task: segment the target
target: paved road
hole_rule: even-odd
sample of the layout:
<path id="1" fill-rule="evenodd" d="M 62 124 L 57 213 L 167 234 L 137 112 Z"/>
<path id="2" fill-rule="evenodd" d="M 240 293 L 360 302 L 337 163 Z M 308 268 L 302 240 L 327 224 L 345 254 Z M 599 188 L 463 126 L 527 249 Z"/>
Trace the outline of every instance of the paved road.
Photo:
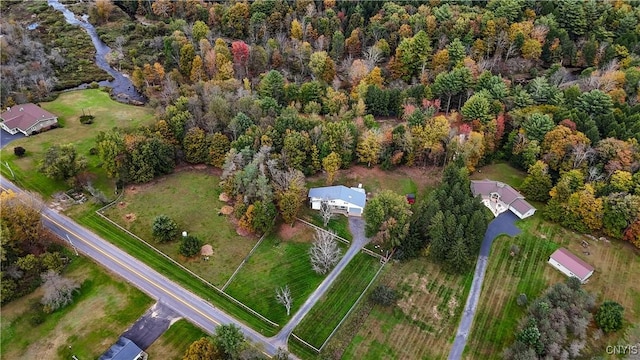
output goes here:
<path id="1" fill-rule="evenodd" d="M 518 217 L 510 211 L 506 211 L 494 219 L 489 225 L 484 236 L 475 270 L 473 281 L 471 287 L 453 345 L 448 357 L 449 360 L 456 360 L 461 359 L 471 327 L 477 307 L 487 266 L 488 258 L 493 240 L 501 234 L 507 234 L 511 236 L 517 235 L 521 231 L 514 224 Z"/>
<path id="2" fill-rule="evenodd" d="M 277 352 L 277 345 L 262 335 L 213 306 L 209 303 L 173 282 L 125 252 L 65 216 L 45 207 L 42 213 L 43 222 L 44 226 L 55 233 L 63 239 L 68 239 L 77 251 L 88 256 L 106 268 L 120 276 L 152 297 L 161 302 L 181 316 L 211 333 L 215 327 L 221 324 L 228 324 L 232 323 L 240 327 L 248 340 L 258 344 L 267 355 L 272 356 Z M 17 193 L 24 191 L 0 175 L 0 185 L 5 189 L 11 189 Z"/>
<path id="3" fill-rule="evenodd" d="M 312 294 L 308 298 L 305 302 L 278 334 L 271 339 L 281 347 L 286 348 L 287 341 L 294 328 L 298 325 L 316 303 L 326 292 L 334 281 L 355 255 L 368 243 L 369 239 L 364 236 L 364 219 L 356 217 L 349 217 L 349 228 L 353 236 L 353 239 L 349 248 L 340 261 Z"/>

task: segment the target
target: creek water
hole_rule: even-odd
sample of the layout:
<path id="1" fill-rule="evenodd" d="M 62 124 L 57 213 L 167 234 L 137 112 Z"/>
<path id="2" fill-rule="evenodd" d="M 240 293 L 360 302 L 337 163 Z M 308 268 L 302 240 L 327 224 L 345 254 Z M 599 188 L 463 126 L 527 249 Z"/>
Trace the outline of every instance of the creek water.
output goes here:
<path id="1" fill-rule="evenodd" d="M 94 26 L 88 20 L 88 16 L 84 14 L 81 18 L 77 16 L 57 0 L 48 0 L 48 5 L 59 11 L 63 14 L 66 21 L 70 24 L 82 27 L 89 35 L 96 50 L 96 57 L 95 61 L 97 66 L 105 71 L 114 78 L 113 80 L 101 81 L 98 83 L 102 86 L 111 87 L 113 95 L 119 100 L 125 102 L 138 102 L 142 103 L 146 102 L 146 98 L 136 90 L 131 81 L 127 76 L 111 67 L 106 59 L 106 55 L 110 53 L 111 49 L 100 39 Z M 86 88 L 89 84 L 83 84 L 77 88 Z"/>

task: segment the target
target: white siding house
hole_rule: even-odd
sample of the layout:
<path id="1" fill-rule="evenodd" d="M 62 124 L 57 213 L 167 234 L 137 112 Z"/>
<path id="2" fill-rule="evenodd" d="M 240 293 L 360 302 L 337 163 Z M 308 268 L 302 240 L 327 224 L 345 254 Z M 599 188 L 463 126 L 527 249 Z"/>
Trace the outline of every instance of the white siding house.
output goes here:
<path id="1" fill-rule="evenodd" d="M 480 180 L 482 181 L 471 180 L 471 189 L 474 196 L 481 196 L 483 202 L 496 216 L 505 211 L 509 210 L 521 219 L 527 218 L 535 213 L 536 209 L 526 201 L 522 195 L 510 186 L 501 182 L 489 180 Z"/>
<path id="2" fill-rule="evenodd" d="M 6 131 L 13 135 L 19 132 L 27 136 L 49 129 L 58 123 L 57 116 L 54 115 L 32 103 L 28 103 L 26 104 L 16 105 L 10 108 L 0 114 L 0 127 Z"/>
<path id="3" fill-rule="evenodd" d="M 334 186 L 314 188 L 310 189 L 308 195 L 312 209 L 316 210 L 320 210 L 323 202 L 326 202 L 333 212 L 340 213 L 350 216 L 361 216 L 366 202 L 366 194 L 363 188 L 348 187 L 340 185 Z"/>

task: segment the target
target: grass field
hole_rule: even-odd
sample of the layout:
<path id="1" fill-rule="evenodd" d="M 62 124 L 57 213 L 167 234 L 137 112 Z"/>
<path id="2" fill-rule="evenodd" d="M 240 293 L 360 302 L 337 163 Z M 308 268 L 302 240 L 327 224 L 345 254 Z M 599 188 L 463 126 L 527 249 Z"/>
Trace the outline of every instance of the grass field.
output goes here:
<path id="1" fill-rule="evenodd" d="M 374 195 L 379 192 L 386 189 L 392 190 L 402 195 L 409 193 L 414 193 L 420 195 L 422 191 L 438 183 L 441 179 L 442 168 L 429 168 L 403 167 L 387 171 L 385 171 L 377 167 L 368 168 L 363 166 L 353 166 L 345 170 L 340 170 L 334 182 L 335 185 L 343 185 L 351 187 L 356 187 L 361 183 L 366 191 Z M 316 175 L 307 179 L 307 187 L 317 187 L 326 186 L 325 180 L 326 176 L 322 175 Z"/>
<path id="2" fill-rule="evenodd" d="M 226 216 L 219 216 L 218 211 L 225 204 L 219 200 L 219 177 L 203 171 L 181 171 L 157 179 L 147 184 L 127 187 L 124 197 L 116 204 L 105 211 L 105 215 L 115 222 L 137 235 L 177 261 L 220 288 L 231 275 L 258 240 L 254 237 L 243 237 L 237 234 L 235 228 Z M 178 240 L 167 243 L 158 243 L 153 240 L 152 233 L 153 218 L 164 213 L 177 222 L 179 229 L 199 238 L 205 243 L 213 245 L 214 253 L 207 262 L 199 257 L 187 260 L 178 253 Z"/>
<path id="3" fill-rule="evenodd" d="M 95 208 L 72 216 L 79 224 L 91 229 L 95 233 L 146 264 L 155 270 L 218 307 L 224 310 L 228 314 L 245 323 L 265 336 L 271 336 L 278 332 L 276 328 L 250 313 L 208 285 L 196 278 L 143 243 L 133 238 L 112 224 L 95 214 Z"/>
<path id="4" fill-rule="evenodd" d="M 100 165 L 100 158 L 96 155 L 89 155 L 89 150 L 96 146 L 96 137 L 100 132 L 107 131 L 115 127 L 122 128 L 137 127 L 153 122 L 153 113 L 151 109 L 118 103 L 110 98 L 108 94 L 96 89 L 89 89 L 63 93 L 54 101 L 39 104 L 44 108 L 59 117 L 59 122 L 63 127 L 13 141 L 0 154 L 4 162 L 8 162 L 15 173 L 19 184 L 28 189 L 37 191 L 48 197 L 58 191 L 66 190 L 68 186 L 62 181 L 54 181 L 46 177 L 37 170 L 39 162 L 48 148 L 57 144 L 74 144 L 79 154 L 84 155 L 88 162 L 88 171 L 97 175 L 93 183 L 108 195 L 112 193 L 113 185 Z M 79 122 L 79 118 L 83 112 L 96 116 L 92 125 L 84 125 Z M 19 158 L 14 155 L 13 150 L 17 145 L 26 148 L 26 156 Z M 2 165 L 2 173 L 11 179 L 10 172 Z"/>
<path id="5" fill-rule="evenodd" d="M 134 288 L 122 280 L 114 278 L 88 259 L 81 257 L 74 259 L 64 275 L 75 279 L 81 283 L 80 293 L 76 295 L 72 304 L 51 314 L 47 315 L 44 322 L 34 326 L 29 319 L 34 312 L 33 307 L 42 307 L 38 303 L 44 291 L 40 288 L 33 293 L 10 303 L 2 307 L 1 341 L 2 359 L 69 359 L 73 354 L 80 359 L 96 358 L 110 347 L 127 328 L 151 306 L 152 300 L 142 292 Z"/>
<path id="6" fill-rule="evenodd" d="M 476 316 L 465 353 L 465 359 L 487 358 L 496 359 L 501 358 L 501 352 L 513 342 L 515 329 L 527 310 L 516 304 L 517 296 L 522 293 L 526 294 L 530 302 L 540 295 L 546 288 L 565 279 L 564 275 L 547 264 L 548 257 L 557 247 L 565 247 L 595 267 L 596 271 L 584 288 L 596 296 L 597 303 L 607 300 L 615 300 L 625 307 L 624 317 L 627 323 L 632 324 L 640 321 L 640 284 L 637 280 L 637 276 L 640 272 L 640 257 L 628 244 L 616 241 L 610 242 L 599 241 L 595 242 L 585 237 L 543 220 L 537 215 L 519 224 L 524 232 L 515 238 L 501 237 L 494 242 Z M 607 344 L 615 344 L 623 331 L 604 337 L 599 340 L 589 339 L 587 348 L 595 355 L 602 355 Z M 517 244 L 520 248 L 520 254 L 512 258 L 509 253 L 511 244 Z M 588 249 L 583 248 L 581 244 L 584 239 L 590 243 Z M 591 255 L 585 255 L 582 251 L 588 251 Z"/>
<path id="7" fill-rule="evenodd" d="M 185 353 L 191 343 L 203 337 L 210 336 L 199 328 L 184 319 L 183 319 L 176 322 L 146 350 L 150 359 L 182 360 Z"/>
<path id="8" fill-rule="evenodd" d="M 494 164 L 488 165 L 481 168 L 470 174 L 470 179 L 475 180 L 483 180 L 485 179 L 501 181 L 515 188 L 519 188 L 527 174 L 527 173 L 513 167 L 507 163 L 496 163 Z"/>
<path id="9" fill-rule="evenodd" d="M 381 265 L 378 259 L 361 252 L 354 257 L 332 285 L 326 294 L 322 297 L 294 330 L 295 334 L 317 348 L 320 348 L 327 338 L 353 305 L 358 298 L 375 275 Z"/>
<path id="10" fill-rule="evenodd" d="M 353 237 L 349 229 L 348 221 L 347 217 L 341 214 L 335 214 L 329 221 L 326 229 L 332 230 L 339 236 L 349 241 L 351 241 Z M 324 228 L 323 218 L 317 210 L 313 210 L 307 205 L 300 213 L 299 217 L 319 227 Z"/>
<path id="11" fill-rule="evenodd" d="M 275 289 L 289 285 L 293 302 L 291 309 L 292 316 L 325 277 L 316 273 L 312 270 L 308 252 L 310 247 L 313 230 L 308 227 L 302 227 L 307 230 L 293 240 L 283 241 L 276 235 L 267 236 L 243 266 L 225 290 L 228 294 L 241 301 L 267 318 L 281 325 L 287 322 L 289 318 L 284 307 L 275 300 Z"/>
<path id="12" fill-rule="evenodd" d="M 382 276 L 374 285 L 385 284 L 397 289 L 401 297 L 396 306 L 387 308 L 375 305 L 368 314 L 362 314 L 356 311 L 349 319 L 364 317 L 362 325 L 356 328 L 358 332 L 346 331 L 338 331 L 335 337 L 330 340 L 328 347 L 333 347 L 341 343 L 349 344 L 343 355 L 342 359 L 443 359 L 447 357 L 472 280 L 472 274 L 462 276 L 445 273 L 439 266 L 424 258 L 420 258 L 406 262 L 389 263 Z M 350 330 L 350 326 L 346 324 L 345 329 Z"/>

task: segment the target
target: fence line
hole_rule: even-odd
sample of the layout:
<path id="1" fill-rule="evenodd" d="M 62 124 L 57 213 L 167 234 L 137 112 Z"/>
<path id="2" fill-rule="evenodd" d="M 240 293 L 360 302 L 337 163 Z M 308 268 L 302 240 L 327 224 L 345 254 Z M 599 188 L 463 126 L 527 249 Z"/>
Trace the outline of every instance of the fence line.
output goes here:
<path id="1" fill-rule="evenodd" d="M 222 287 L 222 291 L 224 291 L 231 282 L 235 276 L 247 261 L 249 258 L 264 239 L 266 235 L 266 233 L 261 236 L 261 237 L 251 250 L 245 257 L 241 263 L 236 269 L 229 279 L 227 281 Z"/>
<path id="2" fill-rule="evenodd" d="M 110 223 L 134 238 L 140 241 L 182 269 L 198 279 L 210 287 L 226 297 L 230 300 L 264 321 L 275 327 L 279 327 L 279 325 L 270 320 L 265 317 L 238 300 L 228 294 L 182 265 L 147 242 L 102 214 L 96 210 L 96 212 L 99 216 Z"/>
<path id="3" fill-rule="evenodd" d="M 320 352 L 322 350 L 336 332 L 351 313 L 356 306 L 376 279 L 386 264 L 386 260 L 381 266 L 367 286 L 362 292 L 355 302 L 339 323 L 330 334 L 320 348 Z"/>
<path id="4" fill-rule="evenodd" d="M 329 231 L 316 225 L 306 221 L 300 218 L 297 218 L 297 220 L 302 222 L 303 223 L 312 227 L 323 231 L 327 232 Z M 350 241 L 346 239 L 341 237 L 334 233 L 335 237 L 336 238 L 346 244 L 350 244 Z"/>
<path id="5" fill-rule="evenodd" d="M 296 339 L 313 350 L 319 353 L 321 350 L 322 349 L 318 349 L 304 340 L 300 338 L 300 337 L 293 333 L 291 333 L 291 336 L 295 337 Z"/>

